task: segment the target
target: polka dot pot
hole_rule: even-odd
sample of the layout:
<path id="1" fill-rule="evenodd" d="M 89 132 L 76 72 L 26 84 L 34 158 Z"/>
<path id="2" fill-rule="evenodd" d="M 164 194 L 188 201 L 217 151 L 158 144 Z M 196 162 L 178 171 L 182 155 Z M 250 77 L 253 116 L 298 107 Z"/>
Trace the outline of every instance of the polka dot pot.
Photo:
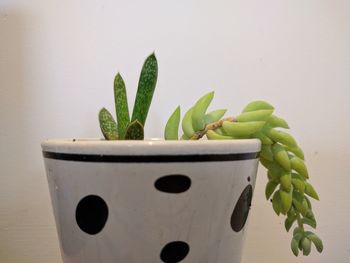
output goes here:
<path id="1" fill-rule="evenodd" d="M 241 259 L 243 240 L 247 225 L 247 220 L 251 204 L 257 169 L 260 144 L 259 140 L 213 141 L 168 141 L 156 140 L 134 141 L 108 141 L 88 139 L 84 140 L 48 140 L 42 143 L 43 153 L 53 208 L 60 242 L 63 263 L 136 263 L 177 262 L 200 263 L 239 263 Z"/>

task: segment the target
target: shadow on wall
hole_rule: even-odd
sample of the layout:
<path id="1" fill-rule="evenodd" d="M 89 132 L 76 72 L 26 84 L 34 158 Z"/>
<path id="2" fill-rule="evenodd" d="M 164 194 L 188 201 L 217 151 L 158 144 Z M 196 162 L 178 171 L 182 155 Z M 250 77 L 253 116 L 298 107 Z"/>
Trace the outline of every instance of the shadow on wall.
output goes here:
<path id="1" fill-rule="evenodd" d="M 24 88 L 25 86 L 23 65 L 24 63 L 23 32 L 23 24 L 21 20 L 21 16 L 11 10 L 7 10 L 0 7 L 0 116 L 1 124 L 0 135 L 1 145 L 5 145 L 11 141 L 16 140 L 16 143 L 12 143 L 12 147 L 17 147 L 24 140 L 25 132 L 23 125 L 26 120 L 24 119 L 25 113 L 26 96 Z M 1 147 L 0 150 L 2 161 L 5 164 L 16 156 L 12 156 L 10 154 L 16 152 L 17 157 L 21 153 L 17 151 Z M 17 136 L 22 132 L 23 136 Z"/>
<path id="2" fill-rule="evenodd" d="M 33 99 L 29 85 L 30 63 L 28 57 L 30 46 L 26 36 L 28 25 L 25 20 L 26 16 L 13 8 L 6 8 L 2 2 L 0 8 L 0 169 L 0 262 L 39 262 L 49 254 L 57 254 L 57 243 L 49 242 L 55 232 L 48 218 L 49 210 L 49 200 L 44 198 L 46 187 L 45 178 L 39 169 L 38 162 L 41 158 L 39 147 L 33 148 L 33 138 L 31 127 L 35 127 L 35 123 L 32 123 L 30 107 Z"/>
<path id="3" fill-rule="evenodd" d="M 24 118 L 25 102 L 24 84 L 25 86 L 23 65 L 24 61 L 23 40 L 23 24 L 21 20 L 21 16 L 13 10 L 8 10 L 0 6 L 0 146 L 0 165 L 1 169 L 0 204 L 0 262 L 8 262 L 14 259 L 12 255 L 16 255 L 16 246 L 14 242 L 15 229 L 19 220 L 17 210 L 19 209 L 17 197 L 20 190 L 18 174 L 23 168 L 16 160 L 23 160 L 23 151 L 22 146 L 25 139 Z M 22 132 L 22 136 L 18 135 Z"/>

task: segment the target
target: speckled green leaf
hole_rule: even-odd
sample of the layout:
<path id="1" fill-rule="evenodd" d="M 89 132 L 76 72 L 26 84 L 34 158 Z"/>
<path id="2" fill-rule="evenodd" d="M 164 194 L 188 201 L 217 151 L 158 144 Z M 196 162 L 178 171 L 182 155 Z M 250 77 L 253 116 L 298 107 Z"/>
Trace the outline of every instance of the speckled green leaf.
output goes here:
<path id="1" fill-rule="evenodd" d="M 115 104 L 116 112 L 118 127 L 119 138 L 124 140 L 126 129 L 130 121 L 126 90 L 124 81 L 120 74 L 118 73 L 115 78 L 114 83 L 114 92 Z"/>
<path id="2" fill-rule="evenodd" d="M 144 126 L 151 103 L 154 92 L 156 86 L 158 71 L 158 66 L 156 57 L 153 52 L 145 61 L 140 75 L 137 92 L 134 105 L 132 117 L 132 121 L 137 120 Z"/>
<path id="3" fill-rule="evenodd" d="M 144 129 L 141 123 L 137 120 L 136 120 L 132 122 L 128 125 L 125 135 L 125 139 L 128 140 L 143 140 L 144 138 Z"/>
<path id="4" fill-rule="evenodd" d="M 101 130 L 106 140 L 118 140 L 118 136 L 117 125 L 114 119 L 108 110 L 104 108 L 102 108 L 99 113 L 99 122 Z"/>

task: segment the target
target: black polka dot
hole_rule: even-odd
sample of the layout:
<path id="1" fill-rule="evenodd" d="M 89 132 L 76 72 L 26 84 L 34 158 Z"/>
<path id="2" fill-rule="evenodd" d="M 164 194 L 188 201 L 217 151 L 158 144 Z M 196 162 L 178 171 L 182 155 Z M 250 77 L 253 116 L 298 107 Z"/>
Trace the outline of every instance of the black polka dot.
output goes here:
<path id="1" fill-rule="evenodd" d="M 104 227 L 108 217 L 108 208 L 106 203 L 101 197 L 94 195 L 89 195 L 80 200 L 77 206 L 76 211 L 76 221 L 81 230 L 91 235 L 94 235 L 100 232 Z"/>
<path id="2" fill-rule="evenodd" d="M 251 185 L 248 185 L 243 191 L 240 196 L 236 204 L 233 212 L 231 218 L 231 226 L 234 231 L 237 232 L 241 231 L 245 224 L 249 213 L 249 211 L 251 204 L 252 198 L 252 194 L 253 190 Z"/>
<path id="3" fill-rule="evenodd" d="M 175 174 L 173 175 L 168 175 L 161 177 L 160 178 L 156 180 L 155 184 L 154 184 L 156 188 L 160 191 L 168 193 L 181 193 L 186 191 L 190 188 L 191 184 L 191 180 L 188 176 Z"/>
<path id="4" fill-rule="evenodd" d="M 169 243 L 165 245 L 161 252 L 160 257 L 163 262 L 168 263 L 176 263 L 181 261 L 188 255 L 190 248 L 188 244 L 184 242 L 180 241 L 175 241 Z"/>

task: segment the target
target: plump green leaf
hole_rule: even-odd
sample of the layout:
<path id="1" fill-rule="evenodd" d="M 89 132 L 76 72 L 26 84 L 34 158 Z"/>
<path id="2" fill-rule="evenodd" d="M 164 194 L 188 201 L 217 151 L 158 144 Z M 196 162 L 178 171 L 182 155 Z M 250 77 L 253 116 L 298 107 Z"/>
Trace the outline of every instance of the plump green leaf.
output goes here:
<path id="1" fill-rule="evenodd" d="M 271 149 L 271 145 L 268 145 L 262 144 L 261 149 L 260 156 L 261 156 L 270 161 L 273 161 L 273 154 Z"/>
<path id="2" fill-rule="evenodd" d="M 305 188 L 305 193 L 309 196 L 317 200 L 319 200 L 319 197 L 317 193 L 313 187 L 310 183 L 306 183 Z"/>
<path id="3" fill-rule="evenodd" d="M 192 121 L 192 119 L 193 107 L 186 112 L 182 120 L 182 129 L 184 133 L 185 137 L 189 139 L 195 132 L 193 128 Z"/>
<path id="4" fill-rule="evenodd" d="M 292 218 L 287 217 L 285 220 L 285 228 L 288 233 L 289 231 L 293 225 L 296 220 L 296 217 L 292 217 Z"/>
<path id="5" fill-rule="evenodd" d="M 252 137 L 255 138 L 260 139 L 261 143 L 264 145 L 269 145 L 273 144 L 273 141 L 268 137 L 261 131 L 257 131 L 259 132 L 253 134 Z"/>
<path id="6" fill-rule="evenodd" d="M 310 219 L 305 217 L 303 217 L 301 221 L 303 224 L 306 224 L 312 227 L 312 228 L 316 228 L 317 226 L 316 221 Z"/>
<path id="7" fill-rule="evenodd" d="M 104 108 L 102 108 L 99 113 L 99 120 L 100 128 L 106 140 L 118 140 L 118 136 L 117 125 L 114 119 L 108 110 Z"/>
<path id="8" fill-rule="evenodd" d="M 265 122 L 261 121 L 243 122 L 238 122 L 224 121 L 223 123 L 223 127 L 226 133 L 230 136 L 245 138 L 248 138 L 253 134 L 257 132 L 264 126 Z"/>
<path id="9" fill-rule="evenodd" d="M 158 71 L 158 66 L 156 57 L 153 52 L 145 61 L 140 75 L 137 92 L 134 105 L 132 117 L 132 121 L 137 120 L 144 126 L 152 100 L 154 92 L 156 86 Z"/>
<path id="10" fill-rule="evenodd" d="M 291 170 L 291 164 L 288 155 L 283 146 L 277 143 L 276 143 L 272 145 L 272 151 L 274 155 L 274 158 L 280 166 L 281 166 L 288 172 L 292 171 Z"/>
<path id="11" fill-rule="evenodd" d="M 199 131 L 205 128 L 206 123 L 205 122 L 205 114 L 214 96 L 214 92 L 210 92 L 199 99 L 196 103 L 193 108 L 192 117 L 192 124 L 195 131 Z"/>
<path id="12" fill-rule="evenodd" d="M 245 107 L 243 110 L 243 112 L 247 112 L 259 110 L 272 110 L 275 108 L 272 105 L 264 101 L 258 100 L 257 101 L 253 101 L 251 102 L 247 105 Z"/>
<path id="13" fill-rule="evenodd" d="M 289 129 L 289 126 L 287 122 L 283 119 L 277 116 L 273 115 L 271 115 L 268 120 L 268 123 L 271 127 L 276 128 L 274 127 L 279 127 L 287 129 Z"/>
<path id="14" fill-rule="evenodd" d="M 304 154 L 304 153 L 300 147 L 296 147 L 292 148 L 286 146 L 285 149 L 289 152 L 293 154 L 303 160 L 305 159 Z"/>
<path id="15" fill-rule="evenodd" d="M 284 212 L 281 201 L 281 197 L 279 192 L 281 191 L 277 190 L 274 194 L 272 199 L 272 203 L 273 209 L 278 216 L 279 214 Z"/>
<path id="16" fill-rule="evenodd" d="M 290 173 L 284 173 L 280 178 L 280 182 L 281 186 L 286 192 L 290 192 L 292 184 L 292 178 Z"/>
<path id="17" fill-rule="evenodd" d="M 292 195 L 289 193 L 282 190 L 279 191 L 281 200 L 282 208 L 282 209 L 285 215 L 288 212 L 291 207 L 292 203 Z"/>
<path id="18" fill-rule="evenodd" d="M 309 239 L 306 237 L 304 237 L 301 242 L 302 242 L 301 245 L 302 243 L 303 255 L 305 255 L 306 256 L 310 254 L 311 250 L 311 243 L 310 239 Z"/>
<path id="19" fill-rule="evenodd" d="M 289 147 L 290 148 L 294 148 L 298 147 L 296 142 L 294 138 L 289 134 L 285 132 L 274 129 L 267 129 L 267 136 L 269 137 L 276 142 L 278 142 Z"/>
<path id="20" fill-rule="evenodd" d="M 172 114 L 167 122 L 165 129 L 165 133 L 164 134 L 165 140 L 178 140 L 178 132 L 180 120 L 180 114 L 181 116 L 180 110 L 180 106 L 178 106 Z"/>
<path id="21" fill-rule="evenodd" d="M 306 234 L 308 239 L 312 241 L 312 242 L 315 246 L 318 252 L 321 253 L 323 250 L 323 243 L 321 239 L 315 234 L 311 232 L 307 232 L 307 234 Z"/>
<path id="22" fill-rule="evenodd" d="M 219 121 L 224 115 L 225 114 L 227 110 L 225 109 L 220 109 L 212 111 L 208 113 L 204 116 L 205 125 L 206 124 L 207 124 Z"/>
<path id="23" fill-rule="evenodd" d="M 305 184 L 304 181 L 301 180 L 296 178 L 292 178 L 292 183 L 295 189 L 299 191 L 300 193 L 304 193 L 305 188 Z"/>
<path id="24" fill-rule="evenodd" d="M 207 138 L 210 140 L 230 140 L 234 139 L 234 138 L 230 136 L 222 135 L 213 130 L 208 130 L 206 134 Z"/>
<path id="25" fill-rule="evenodd" d="M 307 167 L 306 166 L 303 160 L 296 156 L 294 156 L 290 158 L 291 166 L 293 170 L 294 170 L 305 179 L 309 178 L 308 173 Z"/>
<path id="26" fill-rule="evenodd" d="M 276 188 L 278 185 L 278 183 L 273 181 L 269 181 L 266 186 L 265 191 L 265 196 L 267 200 L 269 199 L 274 192 Z"/>
<path id="27" fill-rule="evenodd" d="M 254 111 L 244 112 L 237 116 L 236 120 L 239 122 L 243 122 L 258 121 L 265 121 L 270 117 L 273 112 L 272 108 L 271 110 L 258 110 Z"/>
<path id="28" fill-rule="evenodd" d="M 292 238 L 291 243 L 291 249 L 294 255 L 297 256 L 298 256 L 299 252 L 299 244 L 296 239 Z"/>

